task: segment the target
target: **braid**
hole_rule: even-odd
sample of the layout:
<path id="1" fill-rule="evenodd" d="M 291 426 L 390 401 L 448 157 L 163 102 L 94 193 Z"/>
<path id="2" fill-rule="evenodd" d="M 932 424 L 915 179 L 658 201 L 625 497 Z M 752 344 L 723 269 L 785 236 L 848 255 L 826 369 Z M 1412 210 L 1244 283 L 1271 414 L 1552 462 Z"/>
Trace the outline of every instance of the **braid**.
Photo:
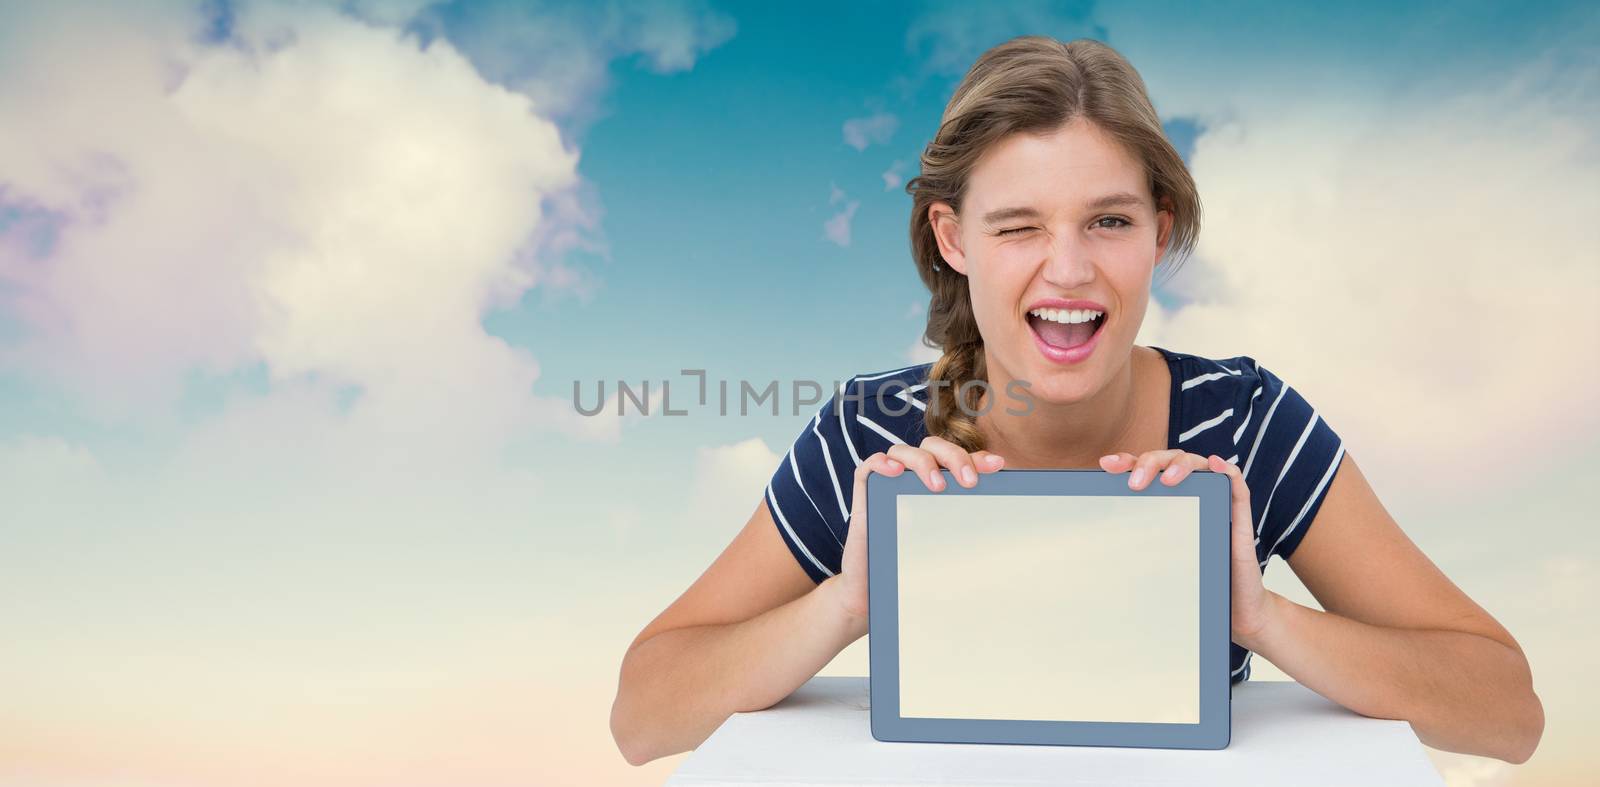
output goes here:
<path id="1" fill-rule="evenodd" d="M 934 397 L 925 414 L 926 433 L 944 438 L 970 452 L 984 449 L 984 440 L 976 425 L 977 397 L 982 393 L 982 386 L 966 384 L 974 380 L 984 380 L 986 373 L 982 339 L 951 345 L 932 367 L 929 374 L 929 389 L 934 391 Z M 966 402 L 958 400 L 965 384 Z"/>

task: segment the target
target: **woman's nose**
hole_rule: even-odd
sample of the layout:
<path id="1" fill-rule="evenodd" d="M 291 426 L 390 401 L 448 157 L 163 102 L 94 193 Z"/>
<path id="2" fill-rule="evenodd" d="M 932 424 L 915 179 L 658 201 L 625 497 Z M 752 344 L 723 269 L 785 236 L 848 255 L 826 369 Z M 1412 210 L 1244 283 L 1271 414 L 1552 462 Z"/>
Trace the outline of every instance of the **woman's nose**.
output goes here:
<path id="1" fill-rule="evenodd" d="M 1043 267 L 1042 274 L 1044 279 L 1053 285 L 1066 289 L 1072 289 L 1093 280 L 1095 273 L 1095 267 L 1088 246 L 1069 236 L 1051 244 Z"/>

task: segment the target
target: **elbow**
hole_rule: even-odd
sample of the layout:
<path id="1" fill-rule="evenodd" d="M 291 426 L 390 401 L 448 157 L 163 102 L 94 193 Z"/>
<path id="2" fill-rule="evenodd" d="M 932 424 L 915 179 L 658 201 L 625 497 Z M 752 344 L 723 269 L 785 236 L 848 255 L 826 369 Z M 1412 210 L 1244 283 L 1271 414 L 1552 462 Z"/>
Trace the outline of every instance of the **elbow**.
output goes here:
<path id="1" fill-rule="evenodd" d="M 623 758 L 630 766 L 641 766 L 674 752 L 664 750 L 648 722 L 649 713 L 641 713 L 636 689 L 639 678 L 631 667 L 634 651 L 630 650 L 625 657 L 619 674 L 618 689 L 609 714 L 609 726 L 614 742 Z"/>
<path id="2" fill-rule="evenodd" d="M 1509 764 L 1520 765 L 1531 759 L 1541 739 L 1545 725 L 1545 715 L 1542 703 L 1534 689 L 1530 664 L 1518 648 L 1518 655 L 1521 656 L 1516 683 L 1520 689 L 1516 694 L 1516 701 L 1507 725 L 1512 733 L 1503 737 L 1508 745 L 1506 750 L 1495 755 Z"/>
<path id="3" fill-rule="evenodd" d="M 634 735 L 627 728 L 622 722 L 622 717 L 618 710 L 621 705 L 621 692 L 613 703 L 610 715 L 610 729 L 614 742 L 623 758 L 629 765 L 638 766 L 645 764 L 649 759 L 640 748 Z"/>
<path id="4" fill-rule="evenodd" d="M 621 693 L 613 704 L 610 716 L 610 728 L 614 742 L 623 758 L 631 766 L 642 766 L 658 758 L 658 754 L 651 752 L 647 743 L 635 724 L 630 723 L 625 714 L 620 710 L 624 705 Z"/>
<path id="5" fill-rule="evenodd" d="M 613 740 L 624 760 L 632 766 L 641 766 L 657 758 L 649 752 L 637 725 L 628 711 L 629 704 L 626 694 L 626 677 L 619 681 L 618 690 L 610 711 L 609 725 Z"/>
<path id="6" fill-rule="evenodd" d="M 1545 724 L 1545 718 L 1542 703 L 1531 687 L 1526 692 L 1517 735 L 1513 736 L 1514 746 L 1503 758 L 1506 762 L 1516 765 L 1524 764 L 1532 757 L 1541 739 Z"/>
<path id="7" fill-rule="evenodd" d="M 656 756 L 642 749 L 638 749 L 637 745 L 632 745 L 619 739 L 616 743 L 616 749 L 622 753 L 622 760 L 627 760 L 627 764 L 637 767 L 653 761 Z"/>

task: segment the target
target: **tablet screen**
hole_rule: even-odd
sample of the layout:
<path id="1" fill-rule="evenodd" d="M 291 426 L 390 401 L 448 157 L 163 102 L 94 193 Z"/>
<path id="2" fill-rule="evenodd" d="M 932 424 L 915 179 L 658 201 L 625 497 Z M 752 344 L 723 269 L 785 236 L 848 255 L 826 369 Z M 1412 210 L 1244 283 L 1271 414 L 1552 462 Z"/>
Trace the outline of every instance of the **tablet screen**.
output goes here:
<path id="1" fill-rule="evenodd" d="M 899 678 L 901 717 L 1199 724 L 1199 499 L 1192 497 L 1017 495 L 948 496 L 900 495 L 896 500 L 898 526 Z"/>

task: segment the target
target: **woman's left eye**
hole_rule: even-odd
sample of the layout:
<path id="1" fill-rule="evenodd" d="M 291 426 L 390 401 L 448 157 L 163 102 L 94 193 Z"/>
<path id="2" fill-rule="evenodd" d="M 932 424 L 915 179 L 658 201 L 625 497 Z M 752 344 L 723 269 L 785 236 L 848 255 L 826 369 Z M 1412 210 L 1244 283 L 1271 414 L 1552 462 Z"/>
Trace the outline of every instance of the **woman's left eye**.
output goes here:
<path id="1" fill-rule="evenodd" d="M 1096 220 L 1092 226 L 1103 228 L 1116 228 L 1126 226 L 1130 226 L 1130 222 L 1123 218 L 1118 216 L 1107 216 Z M 1112 224 L 1108 224 L 1105 222 L 1116 222 Z"/>
<path id="2" fill-rule="evenodd" d="M 1011 228 L 1002 230 L 997 233 L 1000 235 L 1020 234 L 1033 228 L 1030 227 L 1019 227 L 1015 228 Z"/>

